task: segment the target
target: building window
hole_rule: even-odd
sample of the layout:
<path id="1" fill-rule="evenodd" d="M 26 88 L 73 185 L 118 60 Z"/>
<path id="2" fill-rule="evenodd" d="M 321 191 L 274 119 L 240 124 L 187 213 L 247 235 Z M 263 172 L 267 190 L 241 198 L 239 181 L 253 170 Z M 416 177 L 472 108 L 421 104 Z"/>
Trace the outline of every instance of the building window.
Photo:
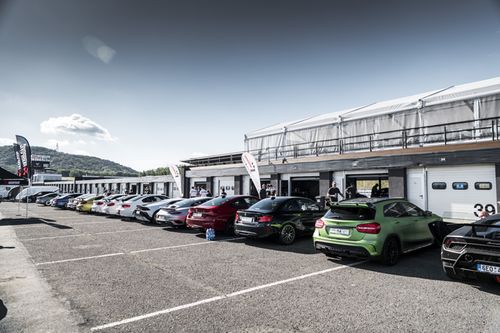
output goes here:
<path id="1" fill-rule="evenodd" d="M 474 185 L 476 190 L 491 190 L 492 188 L 492 183 L 490 182 L 475 182 L 475 184 Z"/>
<path id="2" fill-rule="evenodd" d="M 447 188 L 447 184 L 444 182 L 433 182 L 432 185 L 432 189 L 437 190 L 445 190 Z"/>
<path id="3" fill-rule="evenodd" d="M 467 190 L 468 188 L 468 183 L 466 182 L 453 182 L 452 185 L 453 189 L 456 190 Z"/>

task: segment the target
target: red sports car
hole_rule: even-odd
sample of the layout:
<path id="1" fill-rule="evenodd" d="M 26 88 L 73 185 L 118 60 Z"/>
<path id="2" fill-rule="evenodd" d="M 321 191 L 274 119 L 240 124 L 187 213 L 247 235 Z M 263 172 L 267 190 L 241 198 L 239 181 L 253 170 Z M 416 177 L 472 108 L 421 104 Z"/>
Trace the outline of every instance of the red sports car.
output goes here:
<path id="1" fill-rule="evenodd" d="M 227 234 L 234 234 L 234 225 L 236 212 L 239 210 L 244 210 L 255 204 L 258 200 L 256 197 L 244 195 L 236 195 L 232 196 L 223 196 L 217 197 L 189 210 L 186 221 L 187 228 L 200 229 L 205 229 L 212 228 L 218 231 L 223 231 Z"/>

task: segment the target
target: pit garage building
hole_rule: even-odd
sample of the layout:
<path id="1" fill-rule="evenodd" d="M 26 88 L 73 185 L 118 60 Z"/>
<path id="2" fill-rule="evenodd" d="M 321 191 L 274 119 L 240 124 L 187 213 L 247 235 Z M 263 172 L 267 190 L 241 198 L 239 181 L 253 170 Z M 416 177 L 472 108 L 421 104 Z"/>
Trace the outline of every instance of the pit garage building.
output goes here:
<path id="1" fill-rule="evenodd" d="M 499 138 L 500 100 L 500 77 L 493 79 L 445 88 L 416 95 L 367 105 L 356 108 L 278 124 L 247 133 L 244 140 L 245 151 L 250 152 L 257 158 L 263 183 L 271 183 L 279 195 L 300 195 L 315 198 L 326 194 L 331 182 L 335 180 L 343 193 L 348 185 L 354 186 L 359 193 L 370 197 L 372 186 L 378 183 L 383 195 L 395 197 L 405 197 L 422 208 L 433 211 L 448 220 L 473 220 L 482 209 L 492 213 L 498 211 L 500 194 L 500 143 Z M 185 173 L 185 187 L 198 186 L 209 188 L 217 195 L 223 187 L 228 194 L 257 194 L 241 162 L 241 152 L 186 160 L 190 166 Z"/>

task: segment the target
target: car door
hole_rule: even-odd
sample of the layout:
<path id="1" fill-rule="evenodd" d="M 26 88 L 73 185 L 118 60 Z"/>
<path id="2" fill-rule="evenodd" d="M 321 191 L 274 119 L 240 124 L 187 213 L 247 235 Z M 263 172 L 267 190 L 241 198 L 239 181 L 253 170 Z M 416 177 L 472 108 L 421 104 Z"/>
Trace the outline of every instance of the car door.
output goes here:
<path id="1" fill-rule="evenodd" d="M 427 244 L 433 241 L 433 237 L 431 232 L 429 228 L 429 223 L 432 222 L 429 216 L 425 216 L 424 211 L 415 205 L 406 201 L 401 203 L 405 210 L 406 214 L 411 222 L 412 241 L 414 244 L 414 246 L 420 246 L 424 244 Z"/>
<path id="2" fill-rule="evenodd" d="M 293 198 L 288 200 L 283 203 L 279 210 L 280 222 L 282 225 L 286 223 L 291 223 L 299 230 L 304 230 L 304 227 L 302 225 L 301 218 L 303 213 L 301 209 L 301 206 L 298 199 Z"/>
<path id="3" fill-rule="evenodd" d="M 297 199 L 300 206 L 301 213 L 300 214 L 300 219 L 301 223 L 306 231 L 314 231 L 315 225 L 316 220 L 322 216 L 319 206 L 312 200 L 304 198 Z"/>
<path id="4" fill-rule="evenodd" d="M 407 213 L 402 203 L 398 201 L 387 204 L 383 206 L 383 213 L 385 222 L 392 229 L 392 233 L 396 234 L 399 238 L 401 242 L 401 246 L 403 251 L 412 246 L 413 240 L 412 241 L 413 233 L 413 221 L 407 217 Z"/>

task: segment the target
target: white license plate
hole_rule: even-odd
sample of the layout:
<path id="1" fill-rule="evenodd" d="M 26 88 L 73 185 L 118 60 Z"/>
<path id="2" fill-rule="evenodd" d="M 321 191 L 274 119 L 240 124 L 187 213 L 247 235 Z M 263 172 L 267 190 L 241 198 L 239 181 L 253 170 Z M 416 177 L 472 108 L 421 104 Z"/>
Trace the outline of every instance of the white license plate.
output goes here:
<path id="1" fill-rule="evenodd" d="M 348 236 L 350 235 L 350 231 L 349 229 L 339 228 L 330 228 L 329 230 L 329 234 L 332 235 L 341 235 Z"/>
<path id="2" fill-rule="evenodd" d="M 193 217 L 198 218 L 202 217 L 202 213 L 193 213 Z"/>
<path id="3" fill-rule="evenodd" d="M 239 219 L 241 219 L 241 222 L 246 223 L 253 223 L 254 221 L 255 220 L 251 217 L 243 217 L 243 216 Z"/>
<path id="4" fill-rule="evenodd" d="M 480 272 L 488 273 L 491 274 L 500 275 L 500 267 L 496 266 L 487 265 L 483 264 L 477 264 L 477 270 Z"/>

